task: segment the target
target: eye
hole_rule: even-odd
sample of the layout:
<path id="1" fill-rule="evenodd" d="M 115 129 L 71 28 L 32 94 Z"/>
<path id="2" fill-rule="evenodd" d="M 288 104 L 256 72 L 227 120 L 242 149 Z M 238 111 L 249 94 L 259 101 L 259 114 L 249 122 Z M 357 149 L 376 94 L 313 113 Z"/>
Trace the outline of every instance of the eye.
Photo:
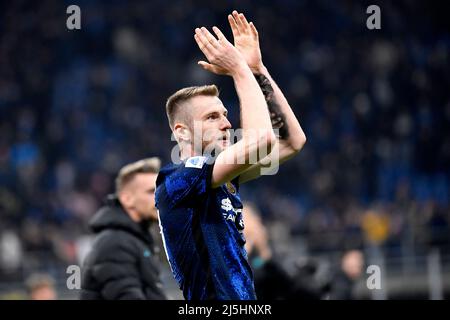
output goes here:
<path id="1" fill-rule="evenodd" d="M 214 120 L 218 118 L 217 114 L 215 113 L 211 114 L 210 113 L 207 117 L 207 120 Z"/>

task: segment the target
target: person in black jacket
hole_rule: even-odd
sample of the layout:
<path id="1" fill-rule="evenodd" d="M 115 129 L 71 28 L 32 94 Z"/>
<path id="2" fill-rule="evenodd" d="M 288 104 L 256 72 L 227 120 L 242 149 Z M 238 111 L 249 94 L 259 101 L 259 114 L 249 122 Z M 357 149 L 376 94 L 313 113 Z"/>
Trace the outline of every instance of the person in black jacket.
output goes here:
<path id="1" fill-rule="evenodd" d="M 80 300 L 114 300 L 118 299 L 149 300 L 163 300 L 167 298 L 162 289 L 162 284 L 159 278 L 159 261 L 157 257 L 155 242 L 149 231 L 150 223 L 158 219 L 154 203 L 155 182 L 160 166 L 159 158 L 149 158 L 127 165 L 121 169 L 116 179 L 116 193 L 108 197 L 107 204 L 96 213 L 90 222 L 90 227 L 96 235 L 91 250 L 83 262 L 81 290 Z"/>
<path id="2" fill-rule="evenodd" d="M 335 275 L 333 276 L 331 290 L 329 296 L 329 300 L 353 300 L 358 298 L 355 296 L 354 289 L 355 285 L 360 278 L 364 270 L 364 255 L 360 250 L 356 249 L 352 249 L 343 253 L 340 263 L 340 267 L 337 271 Z"/>
<path id="3" fill-rule="evenodd" d="M 312 259 L 308 258 L 303 258 L 296 261 L 295 268 L 290 273 L 285 269 L 279 255 L 275 255 L 271 247 L 268 231 L 263 223 L 258 209 L 256 205 L 250 202 L 244 202 L 243 214 L 245 227 L 244 230 L 246 241 L 245 247 L 254 272 L 255 288 L 258 300 L 318 300 L 325 296 L 327 289 L 327 283 L 318 277 L 319 267 L 318 263 Z"/>

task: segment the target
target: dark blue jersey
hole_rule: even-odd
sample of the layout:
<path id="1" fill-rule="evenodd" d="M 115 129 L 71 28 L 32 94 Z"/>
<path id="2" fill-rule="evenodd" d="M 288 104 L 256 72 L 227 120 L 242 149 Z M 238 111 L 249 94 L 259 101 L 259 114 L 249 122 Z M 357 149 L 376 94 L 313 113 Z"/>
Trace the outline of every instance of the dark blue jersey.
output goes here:
<path id="1" fill-rule="evenodd" d="M 211 158 L 201 157 L 192 157 L 180 164 L 171 164 L 161 169 L 157 179 L 156 203 L 159 213 L 160 227 L 166 252 L 173 274 L 183 292 L 185 299 L 190 300 L 216 299 L 251 300 L 256 299 L 253 281 L 253 276 L 244 247 L 245 241 L 243 234 L 242 204 L 238 191 L 238 183 L 236 179 L 217 188 L 211 188 L 211 181 L 213 165 Z"/>

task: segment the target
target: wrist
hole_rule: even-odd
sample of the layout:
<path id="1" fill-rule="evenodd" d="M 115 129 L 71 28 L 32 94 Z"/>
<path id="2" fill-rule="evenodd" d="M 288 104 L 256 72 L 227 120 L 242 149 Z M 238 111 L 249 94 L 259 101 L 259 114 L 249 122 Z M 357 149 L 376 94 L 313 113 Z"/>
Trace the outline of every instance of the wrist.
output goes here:
<path id="1" fill-rule="evenodd" d="M 245 63 L 241 63 L 235 67 L 231 72 L 231 76 L 234 78 L 238 78 L 248 76 L 250 70 L 250 74 L 251 72 L 251 71 L 247 64 Z"/>
<path id="2" fill-rule="evenodd" d="M 267 70 L 267 69 L 262 62 L 259 65 L 251 68 L 253 74 L 255 75 L 262 74 L 266 74 Z"/>

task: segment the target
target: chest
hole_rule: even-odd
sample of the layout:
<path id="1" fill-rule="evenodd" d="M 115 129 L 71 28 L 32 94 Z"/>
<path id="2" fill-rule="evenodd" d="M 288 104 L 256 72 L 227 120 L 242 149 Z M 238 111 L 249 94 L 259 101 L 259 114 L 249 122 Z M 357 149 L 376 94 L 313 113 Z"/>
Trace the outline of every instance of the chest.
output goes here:
<path id="1" fill-rule="evenodd" d="M 243 214 L 242 216 L 243 205 L 239 194 L 233 186 L 232 184 L 228 185 L 225 185 L 218 189 L 217 193 L 216 198 L 218 209 L 220 213 L 221 218 L 230 230 L 230 231 L 239 233 L 241 235 L 243 232 L 244 227 Z"/>

